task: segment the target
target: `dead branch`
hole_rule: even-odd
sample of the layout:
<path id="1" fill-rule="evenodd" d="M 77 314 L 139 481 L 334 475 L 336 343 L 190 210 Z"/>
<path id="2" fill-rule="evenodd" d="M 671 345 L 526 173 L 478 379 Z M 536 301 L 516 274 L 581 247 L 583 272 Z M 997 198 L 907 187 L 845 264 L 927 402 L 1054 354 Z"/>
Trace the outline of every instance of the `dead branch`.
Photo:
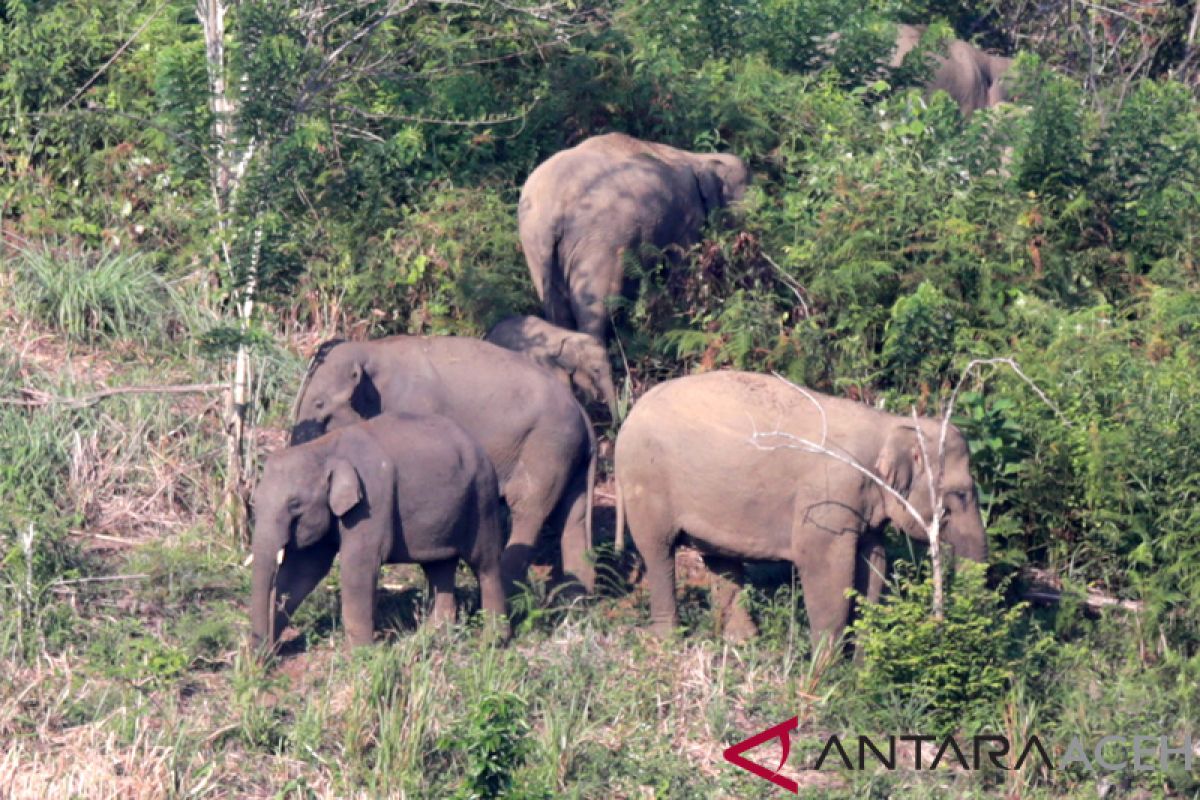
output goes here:
<path id="1" fill-rule="evenodd" d="M 138 385 L 112 388 L 76 397 L 66 397 L 54 395 L 32 388 L 24 387 L 19 390 L 26 397 L 20 398 L 0 398 L 0 404 L 27 407 L 42 407 L 50 405 L 62 405 L 69 408 L 80 408 L 93 405 L 102 400 L 115 396 L 139 394 L 187 394 L 221 392 L 227 391 L 230 386 L 226 383 L 203 383 L 199 384 L 156 385 Z"/>
<path id="2" fill-rule="evenodd" d="M 1046 570 L 1031 568 L 1023 572 L 1031 580 L 1030 585 L 1022 592 L 1022 599 L 1046 603 L 1061 603 L 1064 594 L 1059 578 Z M 1083 604 L 1089 611 L 1098 612 L 1105 608 L 1116 608 L 1138 614 L 1145 610 L 1145 601 L 1120 599 L 1095 590 L 1088 590 L 1083 598 Z"/>

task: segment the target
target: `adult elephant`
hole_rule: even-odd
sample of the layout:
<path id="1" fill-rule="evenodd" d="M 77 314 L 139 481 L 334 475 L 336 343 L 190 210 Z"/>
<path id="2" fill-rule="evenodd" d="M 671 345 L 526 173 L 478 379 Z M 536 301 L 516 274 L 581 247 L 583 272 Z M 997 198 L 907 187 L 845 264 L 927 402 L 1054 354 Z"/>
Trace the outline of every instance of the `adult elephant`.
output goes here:
<path id="1" fill-rule="evenodd" d="M 925 84 L 927 91 L 945 90 L 956 102 L 965 116 L 976 110 L 993 106 L 1007 99 L 1003 78 L 1012 65 L 1014 59 L 990 54 L 962 40 L 952 39 L 931 51 L 933 75 Z M 896 46 L 887 65 L 892 68 L 899 68 L 907 55 L 917 47 L 927 27 L 899 23 L 897 29 Z"/>
<path id="2" fill-rule="evenodd" d="M 970 471 L 967 443 L 957 428 L 948 428 L 943 469 L 939 469 L 940 421 L 894 415 L 857 402 L 807 391 L 775 377 L 727 370 L 665 381 L 642 397 L 625 421 L 614 446 L 619 538 L 626 522 L 645 563 L 650 591 L 652 630 L 663 635 L 677 625 L 673 549 L 680 539 L 697 546 L 718 580 L 714 598 L 727 638 L 740 639 L 755 633 L 753 621 L 735 601 L 741 583 L 741 559 L 791 561 L 798 571 L 814 640 L 838 637 L 848 623 L 851 607 L 846 591 L 854 587 L 872 602 L 880 595 L 886 564 L 882 532 L 889 521 L 919 542 L 929 537 L 920 519 L 931 520 L 930 480 L 943 500 L 941 540 L 959 555 L 981 562 L 987 555 L 987 542 Z M 815 452 L 811 444 L 822 446 L 830 453 Z"/>
<path id="3" fill-rule="evenodd" d="M 663 252 L 671 253 L 696 242 L 710 213 L 742 198 L 752 177 L 745 163 L 735 155 L 694 153 L 616 133 L 593 137 L 546 160 L 531 173 L 523 186 L 519 206 L 519 233 L 528 265 L 547 320 L 558 326 L 585 332 L 604 342 L 607 321 L 606 300 L 621 293 L 623 280 L 622 258 L 627 254 L 641 258 Z"/>
<path id="4" fill-rule="evenodd" d="M 512 530 L 501 560 L 506 583 L 524 579 L 540 529 L 547 521 L 561 536 L 563 572 L 592 590 L 595 583 L 594 567 L 589 563 L 595 459 L 594 437 L 590 422 L 569 389 L 552 374 L 521 355 L 480 340 L 463 337 L 396 336 L 365 342 L 327 342 L 317 350 L 296 403 L 293 445 L 384 412 L 441 415 L 457 423 L 481 445 L 495 468 L 501 494 L 510 509 Z"/>

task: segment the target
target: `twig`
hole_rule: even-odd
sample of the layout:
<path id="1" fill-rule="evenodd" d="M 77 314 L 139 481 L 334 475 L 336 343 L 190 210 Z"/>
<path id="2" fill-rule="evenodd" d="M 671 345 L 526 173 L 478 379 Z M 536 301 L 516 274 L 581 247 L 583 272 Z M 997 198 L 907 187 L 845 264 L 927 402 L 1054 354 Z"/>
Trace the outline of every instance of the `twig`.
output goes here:
<path id="1" fill-rule="evenodd" d="M 118 575 L 90 577 L 62 580 L 55 580 L 51 585 L 52 588 L 62 586 L 102 582 L 111 582 L 116 581 L 148 579 L 150 576 L 146 574 L 128 574 L 124 575 Z"/>
<path id="2" fill-rule="evenodd" d="M 109 397 L 134 394 L 183 394 L 227 391 L 229 387 L 227 383 L 205 383 L 201 384 L 158 385 L 140 385 L 121 387 L 116 387 L 77 397 L 66 397 L 58 396 L 27 387 L 20 389 L 26 398 L 0 397 L 0 404 L 27 407 L 41 407 L 49 405 L 58 404 L 73 408 L 87 407 Z"/>
<path id="3" fill-rule="evenodd" d="M 166 2 L 161 2 L 158 6 L 135 32 L 114 53 L 59 109 L 60 113 L 73 104 L 121 55 L 151 23 L 166 6 Z"/>

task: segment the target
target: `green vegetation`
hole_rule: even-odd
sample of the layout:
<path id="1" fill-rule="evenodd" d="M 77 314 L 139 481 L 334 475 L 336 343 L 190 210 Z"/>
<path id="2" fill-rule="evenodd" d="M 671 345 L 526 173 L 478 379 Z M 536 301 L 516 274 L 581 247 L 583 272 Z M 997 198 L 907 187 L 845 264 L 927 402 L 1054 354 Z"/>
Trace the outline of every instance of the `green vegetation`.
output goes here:
<path id="1" fill-rule="evenodd" d="M 769 785 L 723 763 L 721 749 L 794 714 L 802 725 L 789 763 L 795 773 L 827 736 L 929 731 L 1039 736 L 1058 757 L 1072 736 L 1196 736 L 1200 723 L 1200 244 L 1200 54 L 1189 3 L 1138 7 L 1126 13 L 1054 2 L 1036 19 L 1017 3 L 874 2 L 854 9 L 824 0 L 608 0 L 524 9 L 521 4 L 406 4 L 243 0 L 225 18 L 227 110 L 214 115 L 204 34 L 192 1 L 0 2 L 0 631 L 0 794 L 16 797 L 767 797 Z M 344 654 L 335 573 L 295 618 L 307 639 L 269 672 L 246 657 L 247 555 L 227 499 L 230 466 L 225 396 L 202 387 L 232 379 L 231 354 L 249 348 L 247 465 L 279 444 L 307 352 L 330 334 L 480 333 L 503 315 L 538 309 L 516 237 L 516 195 L 528 171 L 558 149 L 611 129 L 692 149 L 736 151 L 750 162 L 757 181 L 732 227 L 715 226 L 678 268 L 630 269 L 642 288 L 616 304 L 614 359 L 629 399 L 666 377 L 722 366 L 775 371 L 822 391 L 934 414 L 972 358 L 1013 357 L 1045 397 L 1008 370 L 984 368 L 960 394 L 956 419 L 969 436 L 992 548 L 991 569 L 953 574 L 943 622 L 932 621 L 922 553 L 905 550 L 886 599 L 858 622 L 861 666 L 810 652 L 801 595 L 786 570 L 760 569 L 748 599 L 764 635 L 739 648 L 717 641 L 705 589 L 680 581 L 687 638 L 662 644 L 639 631 L 647 603 L 624 565 L 603 565 L 605 597 L 575 602 L 538 581 L 522 596 L 517 640 L 507 649 L 487 648 L 478 629 L 419 630 L 420 572 L 389 569 L 381 602 L 385 642 L 368 653 Z M 1196 796 L 1200 782 L 1179 763 L 1151 771 L 820 772 L 801 776 L 812 796 Z M 951 33 L 1008 51 L 1021 42 L 1014 103 L 963 117 L 947 97 L 922 97 L 918 64 L 883 70 L 892 21 L 936 22 L 932 38 Z M 1062 583 L 1059 603 L 1023 602 L 1034 569 Z M 189 393 L 91 396 L 110 387 L 197 384 Z M 1140 603 L 1096 609 L 1088 594 Z"/>

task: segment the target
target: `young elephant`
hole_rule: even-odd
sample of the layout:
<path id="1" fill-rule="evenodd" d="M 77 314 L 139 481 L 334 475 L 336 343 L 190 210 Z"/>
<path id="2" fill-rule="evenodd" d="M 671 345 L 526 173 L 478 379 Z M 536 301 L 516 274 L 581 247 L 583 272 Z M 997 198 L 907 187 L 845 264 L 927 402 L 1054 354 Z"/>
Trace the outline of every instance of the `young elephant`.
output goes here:
<path id="1" fill-rule="evenodd" d="M 729 638 L 740 639 L 756 632 L 745 610 L 734 602 L 741 582 L 741 559 L 791 561 L 798 570 L 814 641 L 824 636 L 836 639 L 847 625 L 851 608 L 845 591 L 854 587 L 872 601 L 879 597 L 886 565 L 881 531 L 891 521 L 914 540 L 927 541 L 924 527 L 897 498 L 843 458 L 855 463 L 899 493 L 923 520 L 931 520 L 930 477 L 943 497 L 941 541 L 960 555 L 980 562 L 986 558 L 987 542 L 970 470 L 967 442 L 952 426 L 945 442 L 944 471 L 937 470 L 941 422 L 895 415 L 852 401 L 800 389 L 776 377 L 728 370 L 669 380 L 642 396 L 624 423 L 615 443 L 618 548 L 625 520 L 646 565 L 650 592 L 652 628 L 665 634 L 677 625 L 673 549 L 681 534 L 702 551 L 706 564 L 718 576 L 714 598 Z M 815 452 L 800 440 L 821 445 L 835 455 Z"/>
<path id="2" fill-rule="evenodd" d="M 506 349 L 524 354 L 538 364 L 559 376 L 565 385 L 572 386 L 590 400 L 603 402 L 608 406 L 612 419 L 616 420 L 616 396 L 608 354 L 601 342 L 587 334 L 565 329 L 534 316 L 511 316 L 501 321 L 486 335 L 485 340 Z"/>
<path id="3" fill-rule="evenodd" d="M 500 564 L 503 542 L 496 477 L 492 465 L 478 444 L 454 422 L 439 416 L 383 415 L 271 454 L 254 495 L 252 643 L 273 648 L 290 615 L 330 569 L 335 555 L 341 552 L 342 616 L 350 644 L 365 645 L 373 640 L 376 585 L 381 567 L 385 563 L 421 563 L 434 596 L 432 621 L 454 620 L 454 577 L 459 558 L 465 561 L 478 577 L 484 610 L 492 614 L 506 637 L 505 596 Z"/>

